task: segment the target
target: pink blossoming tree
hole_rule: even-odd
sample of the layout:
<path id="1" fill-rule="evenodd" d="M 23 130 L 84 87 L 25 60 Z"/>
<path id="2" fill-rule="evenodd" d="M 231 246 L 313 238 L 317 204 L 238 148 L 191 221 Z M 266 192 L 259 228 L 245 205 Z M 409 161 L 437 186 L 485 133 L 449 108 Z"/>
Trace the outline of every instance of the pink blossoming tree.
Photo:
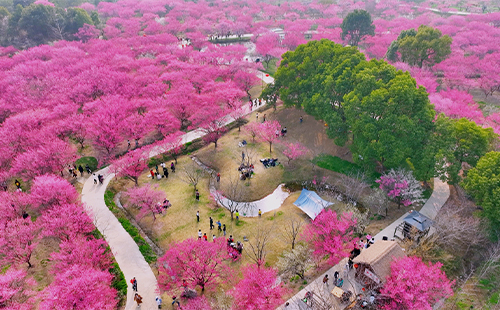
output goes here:
<path id="1" fill-rule="evenodd" d="M 382 296 L 390 298 L 384 308 L 385 310 L 414 309 L 431 310 L 433 305 L 442 298 L 446 298 L 453 295 L 452 285 L 455 283 L 447 279 L 445 273 L 441 270 L 442 264 L 438 262 L 434 264 L 431 263 L 425 264 L 420 257 L 413 256 L 411 257 L 405 257 L 392 262 L 391 267 L 391 273 L 381 291 Z"/>
<path id="2" fill-rule="evenodd" d="M 225 260 L 229 259 L 226 242 L 223 238 L 216 238 L 216 242 L 206 242 L 200 239 L 190 238 L 171 246 L 166 252 L 164 256 L 159 259 L 159 284 L 161 288 L 168 291 L 172 291 L 181 286 L 184 280 L 190 287 L 200 286 L 202 291 L 216 287 L 219 283 L 224 282 L 225 277 L 230 276 L 231 268 L 226 264 Z"/>
<path id="3" fill-rule="evenodd" d="M 394 199 L 398 204 L 399 209 L 402 203 L 406 207 L 415 203 L 419 203 L 423 201 L 423 190 L 420 182 L 415 179 L 412 172 L 402 169 L 396 169 L 398 170 L 391 169 L 388 173 L 381 176 L 379 180 L 376 181 L 381 189 L 392 199 Z"/>
<path id="4" fill-rule="evenodd" d="M 288 164 L 290 164 L 290 161 L 298 158 L 306 154 L 307 150 L 303 145 L 298 142 L 294 142 L 296 143 L 283 143 L 285 147 L 283 154 L 287 157 L 288 161 Z"/>
<path id="5" fill-rule="evenodd" d="M 269 143 L 270 151 L 271 154 L 272 152 L 272 144 L 277 141 L 279 140 L 279 136 L 281 128 L 281 126 L 279 122 L 275 120 L 271 121 L 267 121 L 260 124 L 259 125 L 257 135 L 259 139 L 261 141 Z"/>
<path id="6" fill-rule="evenodd" d="M 321 211 L 312 222 L 305 226 L 304 230 L 301 234 L 301 238 L 313 246 L 313 255 L 320 259 L 328 255 L 328 261 L 331 265 L 335 265 L 343 258 L 349 256 L 350 252 L 354 249 L 354 245 L 357 240 L 354 236 L 354 231 L 356 224 L 356 220 L 351 213 L 342 213 L 339 217 L 336 212 L 330 209 Z"/>
<path id="7" fill-rule="evenodd" d="M 150 213 L 153 217 L 153 220 L 156 220 L 156 215 L 162 213 L 162 207 L 161 203 L 165 198 L 165 194 L 163 191 L 159 190 L 157 185 L 146 184 L 141 187 L 134 187 L 127 190 L 124 195 L 127 199 L 126 208 L 136 207 L 139 211 L 137 218 L 139 220 Z"/>
<path id="8" fill-rule="evenodd" d="M 260 267 L 260 268 L 256 265 L 249 265 L 243 268 L 243 277 L 233 289 L 230 293 L 234 298 L 234 304 L 233 309 L 262 310 L 270 310 L 274 309 L 284 302 L 283 297 L 286 294 L 287 290 L 282 283 L 277 283 L 277 274 L 276 270 L 270 268 Z"/>

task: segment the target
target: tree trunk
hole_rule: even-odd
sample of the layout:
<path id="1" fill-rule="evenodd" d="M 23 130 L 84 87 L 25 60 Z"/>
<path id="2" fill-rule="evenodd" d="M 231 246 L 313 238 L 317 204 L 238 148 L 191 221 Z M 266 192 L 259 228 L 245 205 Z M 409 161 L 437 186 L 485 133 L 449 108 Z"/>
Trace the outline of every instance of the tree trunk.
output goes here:
<path id="1" fill-rule="evenodd" d="M 271 146 L 272 146 L 272 142 L 269 142 L 270 148 L 270 153 L 272 153 Z"/>

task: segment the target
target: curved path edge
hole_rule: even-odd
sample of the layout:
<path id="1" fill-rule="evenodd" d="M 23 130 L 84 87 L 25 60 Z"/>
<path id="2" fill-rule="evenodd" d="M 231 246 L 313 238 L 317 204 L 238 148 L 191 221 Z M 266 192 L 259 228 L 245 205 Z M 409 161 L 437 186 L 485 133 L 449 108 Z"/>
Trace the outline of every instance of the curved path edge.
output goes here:
<path id="1" fill-rule="evenodd" d="M 133 299 L 134 293 L 131 288 L 130 281 L 135 276 L 138 283 L 138 292 L 143 298 L 142 309 L 157 309 L 155 298 L 160 292 L 157 280 L 153 272 L 141 253 L 136 243 L 105 204 L 104 197 L 105 192 L 109 183 L 116 174 L 112 174 L 109 166 L 93 173 L 104 175 L 104 181 L 102 185 L 95 185 L 92 177 L 85 180 L 81 194 L 81 200 L 84 204 L 87 213 L 93 221 L 95 226 L 102 234 L 110 247 L 118 265 L 123 273 L 128 286 L 125 310 L 137 309 L 136 305 Z M 200 128 L 187 133 L 182 136 L 182 143 L 185 144 L 203 136 L 205 134 Z M 149 152 L 149 158 L 170 150 L 166 147 L 156 146 Z M 245 115 L 261 108 L 262 106 L 249 108 L 249 105 L 244 105 Z M 229 116 L 224 119 L 225 126 L 235 120 Z M 265 83 L 273 83 L 272 77 L 266 77 Z M 262 78 L 262 76 L 257 75 L 257 77 Z"/>

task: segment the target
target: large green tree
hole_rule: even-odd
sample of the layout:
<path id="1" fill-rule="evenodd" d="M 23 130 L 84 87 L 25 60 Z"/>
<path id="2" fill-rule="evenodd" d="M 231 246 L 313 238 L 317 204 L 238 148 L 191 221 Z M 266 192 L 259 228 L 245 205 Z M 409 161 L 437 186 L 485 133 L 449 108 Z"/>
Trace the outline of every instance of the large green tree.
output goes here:
<path id="1" fill-rule="evenodd" d="M 80 28 L 85 24 L 93 25 L 93 21 L 86 11 L 80 8 L 68 8 L 65 14 L 64 19 L 64 31 L 65 37 L 69 40 L 73 39 L 73 35 L 77 33 Z"/>
<path id="2" fill-rule="evenodd" d="M 351 149 L 354 161 L 372 169 L 378 166 L 383 170 L 407 165 L 419 160 L 429 142 L 429 138 L 434 129 L 433 121 L 435 114 L 433 107 L 429 102 L 428 95 L 424 88 L 417 88 L 415 80 L 407 72 L 397 71 L 394 67 L 383 61 L 372 60 L 354 76 L 355 89 L 345 97 L 345 108 L 349 126 L 352 132 L 352 140 Z"/>
<path id="3" fill-rule="evenodd" d="M 438 161 L 441 166 L 437 168 L 441 171 L 440 176 L 444 179 L 453 184 L 457 183 L 461 180 L 460 173 L 465 163 L 472 167 L 476 166 L 479 159 L 492 149 L 492 144 L 497 137 L 492 128 L 484 128 L 471 121 L 464 118 L 460 119 L 450 119 L 441 114 L 436 121 L 435 143 L 438 150 Z"/>
<path id="4" fill-rule="evenodd" d="M 357 46 L 363 37 L 367 35 L 374 35 L 375 26 L 373 24 L 371 16 L 367 11 L 363 10 L 354 10 L 347 15 L 344 19 L 341 25 L 342 33 L 342 39 L 344 40 L 347 38 L 349 44 L 353 46 Z"/>
<path id="5" fill-rule="evenodd" d="M 451 48 L 452 38 L 447 35 L 442 35 L 441 31 L 429 26 L 421 25 L 418 29 L 416 35 L 411 35 L 412 33 L 407 32 L 402 38 L 397 40 L 397 50 L 401 56 L 401 60 L 409 65 L 421 67 L 425 65 L 427 66 L 431 66 L 444 60 L 451 52 Z M 388 52 L 393 53 L 390 49 Z"/>
<path id="6" fill-rule="evenodd" d="M 298 46 L 295 51 L 288 52 L 283 55 L 283 59 L 275 75 L 275 82 L 273 86 L 265 90 L 264 94 L 268 96 L 272 93 L 277 93 L 286 106 L 293 106 L 303 108 L 309 114 L 318 119 L 324 120 L 329 126 L 327 132 L 330 138 L 335 139 L 335 143 L 342 145 L 347 141 L 348 133 L 343 105 L 343 97 L 355 88 L 351 78 L 357 65 L 365 61 L 365 57 L 355 47 L 344 47 L 324 39 L 320 41 L 311 41 L 307 44 Z"/>
<path id="7" fill-rule="evenodd" d="M 18 23 L 19 29 L 25 31 L 29 39 L 33 40 L 37 44 L 42 44 L 47 42 L 56 38 L 56 29 L 55 24 L 56 10 L 54 7 L 40 4 L 33 4 L 23 9 Z"/>
<path id="8" fill-rule="evenodd" d="M 386 58 L 391 61 L 395 62 L 399 60 L 398 50 L 400 41 L 408 36 L 416 36 L 417 32 L 415 29 L 407 29 L 409 30 L 405 30 L 401 31 L 401 32 L 396 40 L 392 42 L 391 43 L 386 54 Z"/>
<path id="9" fill-rule="evenodd" d="M 483 208 L 483 214 L 490 222 L 492 230 L 497 233 L 500 228 L 500 152 L 490 152 L 481 157 L 475 168 L 470 169 L 463 183 L 463 186 L 468 193 L 474 198 L 477 204 Z"/>

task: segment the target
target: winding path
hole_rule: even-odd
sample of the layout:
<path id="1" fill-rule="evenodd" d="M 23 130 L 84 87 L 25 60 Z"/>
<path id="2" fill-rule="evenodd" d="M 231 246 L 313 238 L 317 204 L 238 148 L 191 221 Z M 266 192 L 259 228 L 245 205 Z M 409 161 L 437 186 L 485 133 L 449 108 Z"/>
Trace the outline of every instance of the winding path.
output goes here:
<path id="1" fill-rule="evenodd" d="M 149 265 L 141 254 L 137 245 L 130 235 L 128 234 L 114 215 L 107 207 L 104 200 L 104 194 L 109 183 L 115 175 L 110 170 L 110 166 L 93 173 L 104 175 L 104 181 L 102 185 L 95 185 L 92 178 L 88 178 L 84 183 L 81 195 L 81 200 L 85 204 L 87 213 L 93 220 L 95 226 L 101 232 L 108 243 L 128 285 L 133 277 L 136 277 L 138 284 L 138 292 L 143 298 L 143 302 L 142 309 L 157 309 L 155 298 L 159 293 L 158 283 L 155 276 Z M 203 136 L 205 134 L 200 128 L 187 133 L 182 136 L 182 143 L 185 144 Z M 125 309 L 128 310 L 137 308 L 133 299 L 134 293 L 129 284 Z M 155 147 L 150 152 L 149 157 L 153 157 L 169 150 L 165 147 Z M 273 83 L 273 78 L 263 76 L 257 73 L 257 77 L 264 78 L 264 82 L 269 83 Z M 248 105 L 244 105 L 245 113 L 248 114 L 259 107 L 250 109 Z M 224 121 L 225 125 L 230 123 L 235 120 L 228 116 Z"/>

